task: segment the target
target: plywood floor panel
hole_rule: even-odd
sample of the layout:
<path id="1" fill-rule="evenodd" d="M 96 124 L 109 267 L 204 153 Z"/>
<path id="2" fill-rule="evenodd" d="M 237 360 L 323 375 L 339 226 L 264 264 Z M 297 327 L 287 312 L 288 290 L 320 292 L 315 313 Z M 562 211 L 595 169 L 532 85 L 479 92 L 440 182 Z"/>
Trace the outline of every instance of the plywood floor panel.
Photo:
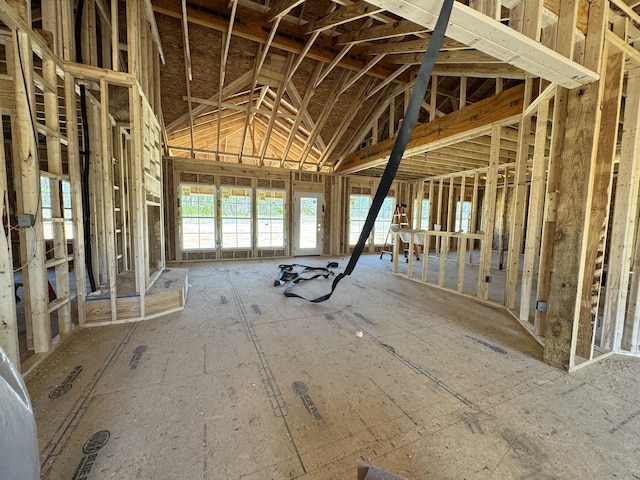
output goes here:
<path id="1" fill-rule="evenodd" d="M 505 312 L 392 275 L 389 262 L 372 255 L 363 257 L 352 276 L 345 278 L 330 301 L 316 305 L 282 296 L 283 287 L 273 287 L 281 261 L 234 261 L 188 266 L 190 287 L 184 311 L 133 324 L 81 329 L 27 378 L 39 431 L 44 480 L 72 479 L 79 466 L 89 470 L 88 479 L 274 479 L 356 479 L 356 461 L 360 458 L 411 479 L 586 478 L 632 478 L 631 473 L 640 475 L 640 412 L 639 361 L 618 356 L 570 375 L 541 363 L 541 347 Z M 104 446 L 90 455 L 82 451 L 91 435 L 105 431 L 111 434 Z M 317 296 L 330 290 L 331 280 L 308 284 L 302 292 Z M 328 259 L 297 259 L 298 263 L 325 266 Z M 47 395 L 55 388 L 68 391 L 53 399 Z M 339 258 L 340 269 L 346 266 L 346 258 Z M 72 375 L 70 389 L 64 382 Z"/>

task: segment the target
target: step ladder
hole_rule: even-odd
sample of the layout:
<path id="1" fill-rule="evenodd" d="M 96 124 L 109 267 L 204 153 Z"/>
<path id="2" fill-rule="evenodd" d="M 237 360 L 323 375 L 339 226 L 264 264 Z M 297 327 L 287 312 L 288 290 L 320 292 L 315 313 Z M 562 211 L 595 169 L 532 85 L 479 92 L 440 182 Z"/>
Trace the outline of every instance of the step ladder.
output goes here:
<path id="1" fill-rule="evenodd" d="M 395 208 L 389 229 L 387 233 L 383 247 L 379 258 L 382 259 L 384 254 L 386 253 L 391 255 L 391 260 L 393 260 L 393 246 L 394 230 L 401 229 L 410 228 L 410 224 L 406 209 L 406 204 L 397 204 Z M 408 247 L 406 243 L 402 241 L 402 247 L 408 262 Z M 416 255 L 416 259 L 420 260 L 416 244 L 414 248 Z"/>

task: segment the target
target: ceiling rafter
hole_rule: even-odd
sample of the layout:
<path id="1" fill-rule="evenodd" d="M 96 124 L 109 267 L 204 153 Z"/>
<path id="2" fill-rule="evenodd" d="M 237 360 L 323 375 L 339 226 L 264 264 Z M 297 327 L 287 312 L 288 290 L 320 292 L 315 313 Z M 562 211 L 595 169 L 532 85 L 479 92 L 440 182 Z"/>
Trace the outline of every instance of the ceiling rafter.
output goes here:
<path id="1" fill-rule="evenodd" d="M 322 67 L 322 63 L 317 61 L 315 66 L 303 98 L 299 102 L 298 110 L 301 112 L 307 112 L 307 107 L 315 91 L 315 86 L 317 78 L 320 74 Z M 281 160 L 281 166 L 283 166 L 289 151 L 294 135 L 303 119 L 304 115 L 300 114 L 296 118 L 289 135 Z M 297 92 L 294 86 L 292 89 L 293 97 L 297 96 Z M 315 126 L 313 126 L 310 130 L 311 131 L 315 130 Z"/>
<path id="2" fill-rule="evenodd" d="M 339 25 L 363 18 L 383 11 L 383 8 L 378 7 L 371 5 L 361 0 L 354 3 L 342 7 L 333 12 L 328 14 L 323 17 L 309 23 L 305 29 L 305 33 L 312 33 L 316 31 L 322 31 L 333 28 Z"/>
<path id="3" fill-rule="evenodd" d="M 218 96 L 218 104 L 221 105 L 223 101 L 223 90 L 226 73 L 226 68 L 229 50 L 238 1 L 236 0 L 232 0 L 231 5 L 231 11 L 228 28 L 226 34 L 223 33 L 224 42 L 222 44 L 222 53 L 220 58 L 219 73 Z M 216 150 L 220 151 L 220 125 L 221 111 L 218 107 L 218 122 L 217 135 Z"/>
<path id="4" fill-rule="evenodd" d="M 233 34 L 241 38 L 264 44 L 267 43 L 271 32 L 267 33 L 262 27 L 265 22 L 265 14 L 238 4 Z M 303 51 L 307 42 L 308 34 L 299 26 L 284 20 L 278 26 L 279 33 L 273 38 L 273 46 L 284 51 L 299 54 Z M 194 8 L 187 5 L 190 22 L 219 31 L 228 32 L 228 23 L 223 16 L 215 15 L 204 8 Z M 307 52 L 308 58 L 330 64 L 339 51 L 329 36 L 320 35 L 315 43 Z M 154 11 L 175 18 L 180 18 L 179 0 L 154 0 Z M 339 64 L 341 68 L 359 71 L 368 61 L 360 57 L 357 51 L 355 55 L 349 55 L 343 58 Z M 228 12 L 227 2 L 220 0 L 212 0 L 207 4 L 211 12 Z M 369 75 L 379 78 L 385 78 L 393 70 L 381 65 L 369 71 Z M 400 83 L 404 80 L 400 78 L 396 80 Z"/>
<path id="5" fill-rule="evenodd" d="M 286 78 L 288 78 L 293 65 L 293 54 L 289 53 L 287 61 L 285 78 L 277 92 L 277 94 L 272 107 L 272 114 L 270 117 L 269 123 L 266 134 L 266 139 L 263 145 L 260 157 L 259 164 L 262 165 L 266 152 L 269 137 L 273 129 L 274 123 L 276 119 L 281 100 L 287 88 Z"/>
<path id="6" fill-rule="evenodd" d="M 408 35 L 415 35 L 429 32 L 430 30 L 413 22 L 404 20 L 394 22 L 380 25 L 364 30 L 359 30 L 343 34 L 337 37 L 335 41 L 335 45 L 343 45 L 349 43 L 359 43 L 369 41 L 379 40 Z"/>
<path id="7" fill-rule="evenodd" d="M 366 97 L 366 93 L 368 89 L 369 85 L 367 85 L 360 89 L 359 95 L 355 97 L 351 103 L 346 116 L 345 115 L 336 129 L 335 129 L 334 134 L 328 143 L 327 146 L 319 160 L 319 167 L 322 168 L 326 163 L 330 155 L 336 147 L 340 138 L 346 133 L 346 128 L 353 120 L 361 108 Z M 374 79 L 370 78 L 368 80 L 368 84 L 372 83 Z"/>
<path id="8" fill-rule="evenodd" d="M 300 95 L 298 91 L 295 87 L 295 85 L 291 84 L 290 89 L 291 97 L 290 97 L 297 109 L 301 112 L 302 116 L 302 125 L 306 127 L 310 133 L 315 127 L 316 123 L 311 116 L 307 109 L 309 102 L 303 108 L 303 99 Z M 325 145 L 324 141 L 321 135 L 316 136 L 315 144 L 321 149 L 325 149 Z M 311 87 L 311 83 L 309 83 L 309 87 L 306 88 L 308 89 Z M 311 78 L 314 78 L 313 74 Z M 306 90 L 305 95 L 306 97 Z"/>
<path id="9" fill-rule="evenodd" d="M 324 124 L 329 115 L 339 98 L 344 85 L 348 80 L 350 72 L 343 69 L 341 72 L 332 89 L 332 96 L 325 99 L 325 105 L 316 122 L 310 137 L 310 141 L 307 143 L 300 162 L 300 168 L 305 164 L 305 159 L 314 143 L 315 137 L 319 135 L 321 130 L 324 126 Z"/>

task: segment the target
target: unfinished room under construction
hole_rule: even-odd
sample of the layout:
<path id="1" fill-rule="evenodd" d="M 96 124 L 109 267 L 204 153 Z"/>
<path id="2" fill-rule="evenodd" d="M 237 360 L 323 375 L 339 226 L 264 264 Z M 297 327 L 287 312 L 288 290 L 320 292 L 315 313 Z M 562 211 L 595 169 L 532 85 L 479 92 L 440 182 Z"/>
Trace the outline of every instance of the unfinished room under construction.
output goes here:
<path id="1" fill-rule="evenodd" d="M 64 479 L 582 479 L 640 479 L 640 87 L 640 0 L 0 0 L 0 205 L 4 235 L 0 235 L 0 346 L 26 384 L 37 429 L 40 479 Z"/>

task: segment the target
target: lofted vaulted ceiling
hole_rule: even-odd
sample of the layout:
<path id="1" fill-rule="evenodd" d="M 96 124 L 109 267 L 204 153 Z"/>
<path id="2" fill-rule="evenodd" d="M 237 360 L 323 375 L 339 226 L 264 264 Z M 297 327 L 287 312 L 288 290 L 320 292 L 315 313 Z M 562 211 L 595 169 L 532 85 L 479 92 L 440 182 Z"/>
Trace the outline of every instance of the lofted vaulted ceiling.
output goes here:
<path id="1" fill-rule="evenodd" d="M 429 18 L 416 23 L 394 13 L 403 2 L 427 5 L 413 0 L 375 0 L 371 2 L 343 0 L 224 0 L 152 0 L 167 62 L 161 70 L 162 106 L 170 156 L 326 172 L 381 174 L 386 154 L 382 149 L 373 162 L 358 153 L 392 141 L 400 125 L 419 65 L 430 38 Z M 476 50 L 457 40 L 445 38 L 420 114 L 419 124 L 439 123 L 441 131 L 451 126 L 452 119 L 463 116 L 467 107 L 502 92 L 513 92 L 525 77 L 526 58 L 510 51 L 503 52 L 479 42 Z M 475 135 L 453 144 L 426 142 L 424 148 L 409 149 L 398 178 L 412 179 L 487 166 L 491 141 L 480 128 Z M 502 163 L 515 160 L 517 131 L 506 115 L 500 152 Z M 508 7 L 497 5 L 492 19 L 483 22 L 509 23 L 510 11 L 522 3 L 514 0 Z M 574 80 L 585 72 L 575 68 L 565 81 L 588 81 L 589 77 Z M 478 111 L 492 111 L 488 100 Z M 465 35 L 449 28 L 459 40 Z M 467 118 L 477 122 L 477 111 Z M 564 79 L 560 76 L 552 79 L 561 83 Z"/>

